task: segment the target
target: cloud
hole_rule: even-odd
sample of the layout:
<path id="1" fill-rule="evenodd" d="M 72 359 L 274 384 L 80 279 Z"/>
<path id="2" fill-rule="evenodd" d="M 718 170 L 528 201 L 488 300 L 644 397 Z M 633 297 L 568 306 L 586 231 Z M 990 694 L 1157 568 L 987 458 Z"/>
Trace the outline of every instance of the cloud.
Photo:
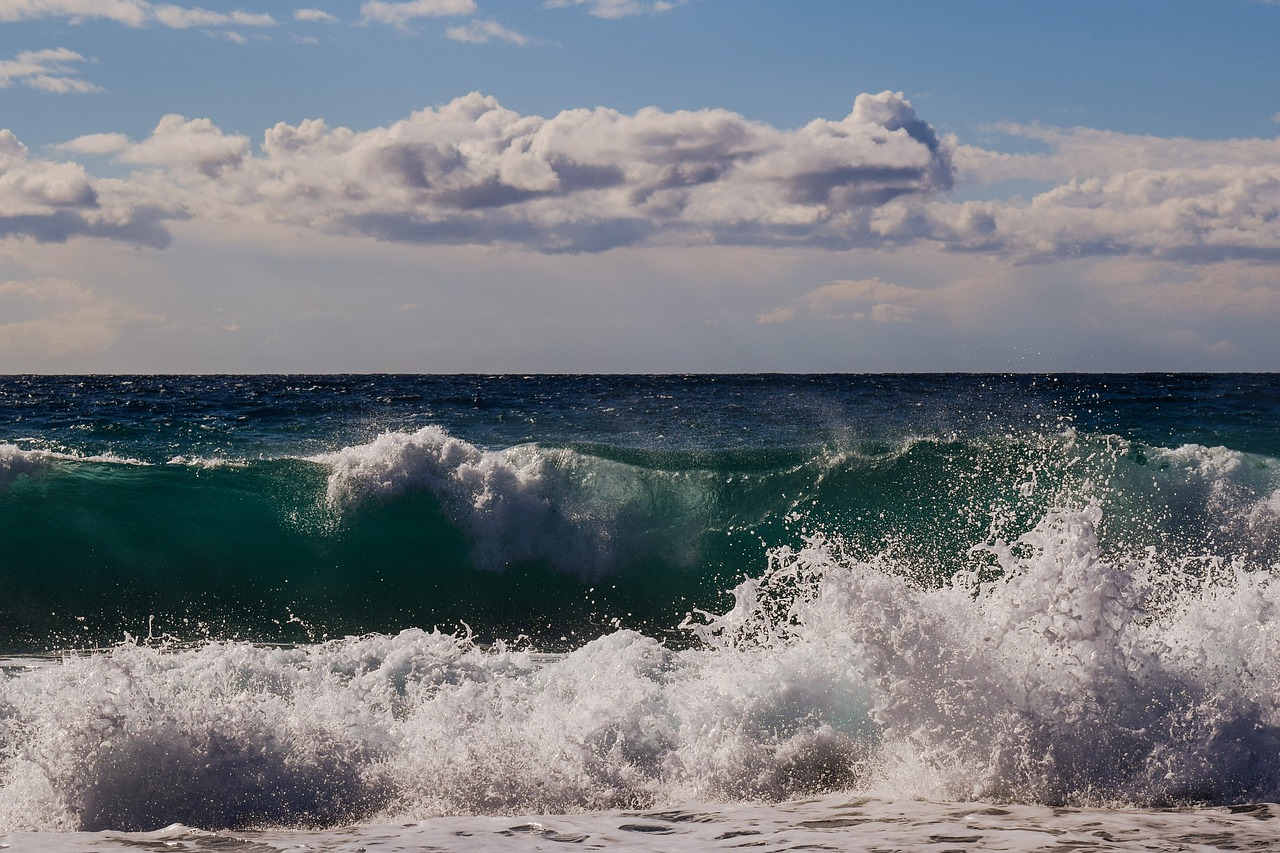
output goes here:
<path id="1" fill-rule="evenodd" d="M 27 150 L 10 131 L 0 131 L 0 217 L 39 216 L 66 210 L 91 208 L 97 205 L 97 197 L 83 168 L 77 164 L 27 160 Z"/>
<path id="2" fill-rule="evenodd" d="M 50 76 L 46 75 L 37 75 L 24 80 L 24 85 L 43 91 L 60 94 L 73 93 L 93 93 L 103 91 L 100 87 L 83 80 L 75 78 Z"/>
<path id="3" fill-rule="evenodd" d="M 1236 320 L 1266 317 L 1280 317 L 1280 280 L 1273 267 L 1236 260 L 1201 266 L 1191 266 L 1171 262 L 1140 259 L 1095 264 L 1081 277 L 1081 283 L 1093 290 L 1106 293 L 1112 306 L 1135 315 L 1177 317 L 1219 316 Z"/>
<path id="4" fill-rule="evenodd" d="M 1013 179 L 1027 179 L 1060 182 L 1075 178 L 1118 173 L 1140 169 L 1160 169 L 1201 168 L 1227 163 L 1243 166 L 1273 164 L 1280 158 L 1280 138 L 1209 140 L 1128 134 L 1082 127 L 1063 128 L 1005 123 L 993 128 L 1013 138 L 1034 140 L 1047 148 L 1046 153 L 1012 155 L 965 145 L 958 146 L 954 157 L 961 182 L 988 183 Z"/>
<path id="5" fill-rule="evenodd" d="M 199 7 L 182 7 L 170 4 L 153 4 L 144 0 L 0 0 L 0 22 L 9 22 L 50 18 L 69 18 L 73 24 L 93 19 L 109 20 L 135 27 L 142 27 L 154 23 L 173 28 L 236 26 L 270 26 L 276 23 L 269 14 L 256 14 L 239 11 L 226 13 L 209 11 Z"/>
<path id="6" fill-rule="evenodd" d="M 131 143 L 126 135 L 118 133 L 99 133 L 81 136 L 62 144 L 53 146 L 58 150 L 74 153 L 96 155 L 102 155 L 118 153 L 128 148 Z"/>
<path id="7" fill-rule="evenodd" d="M 911 321 L 919 305 L 929 300 L 930 291 L 885 282 L 875 277 L 870 279 L 836 281 L 818 288 L 805 295 L 805 302 L 816 315 L 832 319 L 870 320 L 877 323 L 898 323 Z"/>
<path id="8" fill-rule="evenodd" d="M 426 17 L 440 17 L 473 15 L 477 9 L 474 0 L 408 0 L 408 2 L 385 2 L 385 0 L 366 0 L 360 6 L 362 22 L 367 23 L 378 23 L 390 25 L 400 29 L 406 29 L 411 20 Z"/>
<path id="9" fill-rule="evenodd" d="M 551 118 L 519 115 L 476 93 L 388 126 L 359 133 L 313 120 L 270 128 L 257 156 L 243 136 L 226 135 L 209 121 L 167 116 L 150 137 L 119 150 L 121 162 L 156 167 L 131 179 L 137 192 L 180 203 L 194 217 L 223 221 L 252 218 L 334 233 L 360 234 L 396 242 L 514 245 L 545 251 L 595 251 L 645 242 L 853 245 L 874 237 L 867 227 L 875 207 L 905 196 L 928 196 L 951 186 L 950 143 L 939 139 L 899 94 L 859 95 L 849 116 L 839 121 L 817 120 L 797 130 L 781 130 L 723 110 L 666 112 L 650 107 L 630 116 L 605 108 L 569 110 Z M 67 149 L 117 146 L 115 137 L 73 140 Z"/>
<path id="10" fill-rule="evenodd" d="M 211 38 L 219 39 L 242 45 L 248 43 L 248 39 L 240 33 L 232 30 L 204 30 L 205 34 Z"/>
<path id="11" fill-rule="evenodd" d="M 905 198 L 883 205 L 873 216 L 870 229 L 889 242 L 934 241 L 953 250 L 1000 255 L 1016 262 L 1039 262 L 1089 256 L 1139 256 L 1193 263 L 1210 263 L 1232 258 L 1265 262 L 1280 260 L 1280 139 L 1198 140 L 1129 135 L 1083 128 L 1064 129 L 1006 126 L 1004 131 L 1045 143 L 1046 153 L 1010 155 L 960 144 L 953 157 L 960 186 L 998 185 L 1003 181 L 1031 181 L 1050 187 L 1027 200 L 1014 198 L 962 202 Z"/>
<path id="12" fill-rule="evenodd" d="M 795 309 L 790 307 L 781 307 L 759 315 L 756 321 L 758 325 L 782 324 L 791 320 L 795 317 L 796 313 Z"/>
<path id="13" fill-rule="evenodd" d="M 473 43 L 487 43 L 495 39 L 522 46 L 528 43 L 529 39 L 521 34 L 511 30 L 492 20 L 485 21 L 479 20 L 473 20 L 468 25 L 451 27 L 445 30 L 445 36 L 452 40 Z"/>
<path id="14" fill-rule="evenodd" d="M 18 355 L 55 358 L 105 350 L 129 327 L 163 321 L 158 316 L 98 295 L 78 282 L 56 279 L 42 279 L 33 281 L 12 280 L 0 282 L 0 316 L 10 321 L 0 323 L 0 352 L 10 356 Z"/>
<path id="15" fill-rule="evenodd" d="M 79 78 L 70 64 L 87 61 L 83 55 L 66 48 L 55 48 L 42 50 L 20 52 L 13 60 L 0 60 L 0 88 L 6 88 L 16 83 L 40 90 L 56 93 L 89 93 L 102 91 L 99 87 Z"/>
<path id="16" fill-rule="evenodd" d="M 226 169 L 235 167 L 248 155 L 250 146 L 247 137 L 236 135 L 227 136 L 208 119 L 187 120 L 177 115 L 166 115 L 159 123 L 150 137 L 140 143 L 127 146 L 119 158 L 126 163 L 165 167 L 175 173 L 196 172 L 211 179 Z"/>
<path id="17" fill-rule="evenodd" d="M 256 152 L 247 137 L 225 133 L 209 120 L 166 116 L 148 138 L 135 143 L 113 133 L 83 136 L 59 147 L 69 153 L 107 154 L 142 169 L 117 185 L 134 210 L 167 211 L 207 223 L 279 223 L 296 228 L 406 243 L 503 245 L 547 252 L 591 252 L 629 245 L 715 244 L 830 248 L 891 247 L 920 243 L 1019 264 L 1098 256 L 1126 256 L 1185 264 L 1280 261 L 1280 139 L 1210 141 L 1130 136 L 1086 129 L 1008 128 L 1046 144 L 1043 154 L 1010 155 L 964 146 L 939 136 L 900 93 L 858 95 L 848 116 L 784 131 L 725 110 L 665 111 L 650 107 L 629 115 L 605 108 L 567 110 L 550 118 L 516 113 L 475 92 L 390 125 L 359 132 L 313 120 L 270 128 Z M 1031 179 L 1051 187 L 1033 197 L 954 202 L 948 196 L 958 177 L 969 185 Z M 920 304 L 900 292 L 839 310 L 883 322 L 904 322 Z"/>
<path id="18" fill-rule="evenodd" d="M 1211 356 L 1236 355 L 1240 350 L 1232 343 L 1224 339 L 1220 339 L 1216 341 L 1206 341 L 1197 332 L 1186 329 L 1179 329 L 1167 333 L 1162 336 L 1164 342 L 1175 349 Z"/>
<path id="19" fill-rule="evenodd" d="M 139 0 L 0 0 L 0 20 L 6 22 L 64 17 L 76 23 L 89 19 L 108 19 L 136 27 L 145 26 L 150 16 L 150 4 Z"/>
<path id="20" fill-rule="evenodd" d="M 918 312 L 943 313 L 952 322 L 962 318 L 951 317 L 953 305 L 972 300 L 972 281 L 961 279 L 930 288 L 906 286 L 885 281 L 878 277 L 833 281 L 809 291 L 791 304 L 758 315 L 756 322 L 760 325 L 785 323 L 803 317 L 810 320 L 868 322 L 883 325 L 915 322 Z M 991 289 L 984 284 L 979 289 Z"/>
<path id="21" fill-rule="evenodd" d="M 0 239 L 13 236 L 30 238 L 40 242 L 62 242 L 75 236 L 93 236 L 162 248 L 170 239 L 162 221 L 180 215 L 163 204 L 139 197 L 135 189 L 116 182 L 93 182 L 81 165 L 30 158 L 26 149 L 9 130 L 0 130 Z"/>
<path id="22" fill-rule="evenodd" d="M 308 8 L 299 8 L 294 11 L 293 16 L 295 20 L 305 22 L 328 23 L 335 23 L 339 20 L 333 15 L 320 9 Z"/>
<path id="23" fill-rule="evenodd" d="M 504 245 L 548 252 L 591 252 L 629 245 L 719 244 L 831 248 L 890 247 L 925 242 L 948 250 L 1022 263 L 1097 256 L 1127 256 L 1183 264 L 1280 261 L 1280 139 L 1210 141 L 1131 136 L 1104 131 L 1008 126 L 1006 132 L 1043 142 L 1041 154 L 1005 155 L 942 139 L 899 93 L 858 96 L 849 115 L 785 131 L 721 109 L 667 112 L 651 107 L 630 115 L 603 108 L 569 110 L 549 118 L 516 113 L 476 93 L 387 126 L 358 132 L 314 120 L 270 128 L 256 153 L 247 137 L 225 133 L 209 120 L 166 116 L 150 136 L 136 143 L 116 134 L 90 134 L 62 145 L 64 153 L 112 154 L 121 162 L 144 168 L 118 185 L 133 210 L 152 210 L 154 225 L 173 214 L 208 223 L 278 223 L 329 234 L 350 234 L 403 243 Z M 958 177 L 969 185 L 1033 179 L 1051 187 L 1033 197 L 954 202 L 946 196 Z M 901 291 L 831 310 L 887 323 L 909 320 L 921 303 Z M 24 221 L 24 232 L 51 239 L 76 223 L 59 207 L 59 219 Z M 22 61 L 70 61 L 74 54 L 53 51 L 19 56 Z M 64 166 L 89 185 L 76 164 L 43 164 L 41 171 Z M 10 192 L 10 204 L 32 197 Z"/>
<path id="24" fill-rule="evenodd" d="M 595 16 L 608 19 L 618 19 L 629 16 L 669 11 L 685 1 L 683 0 L 604 0 L 546 0 L 544 5 L 548 8 L 564 8 L 574 6 L 586 6 L 589 13 Z"/>
<path id="25" fill-rule="evenodd" d="M 269 14 L 252 14 L 241 11 L 226 13 L 213 12 L 200 8 L 188 8 L 171 5 L 151 6 L 151 14 L 158 23 L 171 28 L 182 29 L 197 27 L 241 26 L 258 27 L 275 25 L 274 19 Z"/>
<path id="26" fill-rule="evenodd" d="M 1272 262 L 1280 260 L 1280 165 L 1257 166 L 1226 163 L 1207 167 L 1164 169 L 1137 169 L 1110 175 L 1072 178 L 1027 201 L 1002 201 L 922 206 L 894 206 L 881 212 L 874 228 L 888 239 L 934 239 L 958 250 L 1001 253 L 1020 261 L 1042 261 L 1070 257 L 1110 255 L 1139 255 L 1193 262 L 1209 262 L 1238 258 Z"/>

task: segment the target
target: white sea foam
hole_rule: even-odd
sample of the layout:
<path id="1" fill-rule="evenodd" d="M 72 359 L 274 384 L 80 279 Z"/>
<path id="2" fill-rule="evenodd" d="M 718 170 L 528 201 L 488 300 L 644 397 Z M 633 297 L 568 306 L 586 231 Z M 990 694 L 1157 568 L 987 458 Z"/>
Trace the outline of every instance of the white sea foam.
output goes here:
<path id="1" fill-rule="evenodd" d="M 1162 563 L 1155 553 L 1140 562 L 1104 555 L 1096 537 L 1102 511 L 1093 506 L 1052 512 L 1035 529 L 1012 544 L 995 543 L 986 552 L 1000 576 L 990 581 L 978 570 L 943 589 L 918 589 L 890 567 L 845 560 L 831 543 L 815 540 L 802 550 L 776 552 L 770 573 L 739 588 L 737 607 L 700 630 L 709 641 L 724 644 L 831 641 L 839 637 L 872 695 L 873 716 L 881 730 L 880 766 L 862 779 L 871 789 L 889 795 L 1059 803 L 1221 801 L 1280 797 L 1280 592 L 1263 566 L 1220 573 L 1216 578 L 1177 576 L 1181 565 Z"/>
<path id="2" fill-rule="evenodd" d="M 1172 449 L 1152 449 L 1150 459 L 1158 473 L 1160 486 L 1166 491 L 1168 511 L 1173 515 L 1171 527 L 1188 531 L 1204 540 L 1205 548 L 1212 552 L 1251 553 L 1280 560 L 1280 468 L 1272 458 L 1224 448 L 1188 444 Z"/>
<path id="3" fill-rule="evenodd" d="M 177 455 L 168 459 L 166 465 L 195 468 L 205 470 L 228 468 L 247 468 L 250 462 L 240 459 L 230 459 L 222 457 L 187 456 Z"/>
<path id="4" fill-rule="evenodd" d="M 364 818 L 640 807 L 687 798 L 772 800 L 846 784 L 864 749 L 858 692 L 832 660 L 798 647 L 769 651 L 672 652 L 651 638 L 627 632 L 601 638 L 566 656 L 548 660 L 500 649 L 481 650 L 462 638 L 413 631 L 297 649 L 263 649 L 241 644 L 214 644 L 197 650 L 165 651 L 130 645 L 12 677 L 0 686 L 0 827 L 11 830 L 152 829 L 177 821 L 201 827 L 332 824 Z"/>
<path id="5" fill-rule="evenodd" d="M 643 470 L 617 462 L 583 456 L 567 449 L 549 449 L 530 444 L 494 451 L 484 450 L 449 434 L 436 425 L 412 433 L 386 432 L 371 442 L 313 458 L 331 468 L 326 497 L 331 506 L 346 513 L 368 500 L 388 500 L 412 492 L 433 493 L 450 519 L 470 536 L 476 565 L 493 571 L 519 561 L 546 560 L 561 569 L 589 577 L 613 570 L 621 554 L 657 553 L 682 565 L 694 560 L 702 526 L 701 487 L 696 474 Z M 661 500 L 655 500 L 655 489 L 661 490 Z"/>
<path id="6" fill-rule="evenodd" d="M 0 492 L 8 489 L 19 476 L 36 476 L 45 472 L 52 466 L 61 463 L 90 463 L 144 466 L 149 464 L 136 458 L 118 456 L 110 453 L 98 454 L 87 454 L 69 453 L 43 449 L 24 449 L 12 444 L 0 444 Z"/>
<path id="7" fill-rule="evenodd" d="M 23 450 L 12 444 L 0 444 L 0 493 L 8 488 L 21 475 L 33 476 L 43 468 L 42 455 Z"/>
<path id="8" fill-rule="evenodd" d="M 1101 510 L 1093 505 L 1051 512 L 1026 536 L 973 553 L 973 570 L 944 588 L 919 588 L 889 556 L 869 562 L 846 559 L 832 541 L 774 551 L 768 573 L 737 587 L 735 607 L 694 627 L 703 642 L 683 651 L 629 630 L 601 637 L 566 655 L 543 656 L 417 630 L 283 650 L 225 642 L 188 650 L 129 645 L 10 675 L 0 685 L 0 828 L 9 830 L 154 829 L 176 822 L 208 829 L 262 825 L 327 825 L 474 814 L 524 814 L 663 808 L 686 802 L 755 803 L 842 790 L 884 797 L 1084 805 L 1266 800 L 1280 797 L 1280 593 L 1266 568 L 1237 565 L 1212 577 L 1173 578 L 1157 552 L 1138 560 L 1105 554 L 1097 538 Z"/>

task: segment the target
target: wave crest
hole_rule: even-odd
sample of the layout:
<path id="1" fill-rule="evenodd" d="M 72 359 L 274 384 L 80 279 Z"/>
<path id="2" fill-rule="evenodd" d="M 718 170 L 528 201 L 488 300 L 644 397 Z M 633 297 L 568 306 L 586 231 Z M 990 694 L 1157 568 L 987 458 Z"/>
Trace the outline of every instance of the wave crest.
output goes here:
<path id="1" fill-rule="evenodd" d="M 0 493 L 4 492 L 21 475 L 33 476 L 43 469 L 44 463 L 40 455 L 25 451 L 12 444 L 0 444 Z"/>
<path id="2" fill-rule="evenodd" d="M 695 475 L 678 472 L 646 471 L 630 465 L 582 455 L 567 449 L 549 449 L 531 444 L 494 451 L 484 450 L 433 425 L 413 433 L 387 432 L 368 443 L 313 458 L 331 468 L 325 493 L 330 507 L 348 513 L 367 500 L 387 501 L 416 491 L 434 494 L 450 521 L 466 533 L 471 542 L 474 562 L 481 568 L 497 571 L 517 562 L 545 560 L 560 569 L 591 577 L 616 570 L 621 560 L 633 561 L 645 555 L 662 556 L 686 567 L 696 559 L 705 484 Z"/>

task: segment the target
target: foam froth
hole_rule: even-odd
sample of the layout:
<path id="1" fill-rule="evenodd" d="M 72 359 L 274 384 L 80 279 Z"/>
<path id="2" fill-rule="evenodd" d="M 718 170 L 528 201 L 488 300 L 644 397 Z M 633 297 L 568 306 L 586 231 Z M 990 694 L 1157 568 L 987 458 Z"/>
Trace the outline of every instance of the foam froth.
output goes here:
<path id="1" fill-rule="evenodd" d="M 1050 512 L 1033 530 L 1011 543 L 995 542 L 981 552 L 987 562 L 940 589 L 918 589 L 898 567 L 845 559 L 834 544 L 817 539 L 801 549 L 775 552 L 769 574 L 739 589 L 736 608 L 699 630 L 709 641 L 723 644 L 840 642 L 870 693 L 872 715 L 879 727 L 881 768 L 863 782 L 896 795 L 1050 803 L 1155 803 L 1273 799 L 1280 795 L 1280 709 L 1277 705 L 1280 597 L 1266 568 L 1235 563 L 1208 574 L 1201 563 L 1168 563 L 1151 551 L 1139 559 L 1104 553 L 1098 542 L 1099 506 Z"/>

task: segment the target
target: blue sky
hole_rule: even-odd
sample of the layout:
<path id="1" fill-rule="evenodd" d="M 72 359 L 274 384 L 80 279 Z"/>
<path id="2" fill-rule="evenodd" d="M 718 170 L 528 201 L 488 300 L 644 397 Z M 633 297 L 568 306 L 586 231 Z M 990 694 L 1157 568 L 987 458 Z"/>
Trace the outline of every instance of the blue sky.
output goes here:
<path id="1" fill-rule="evenodd" d="M 142 0 L 0 0 L 0 326 L 0 372 L 184 371 L 1280 370 L 1273 329 L 1280 318 L 1280 5 L 1240 0 L 1051 3 L 780 0 L 429 0 L 333 3 L 153 3 Z"/>

